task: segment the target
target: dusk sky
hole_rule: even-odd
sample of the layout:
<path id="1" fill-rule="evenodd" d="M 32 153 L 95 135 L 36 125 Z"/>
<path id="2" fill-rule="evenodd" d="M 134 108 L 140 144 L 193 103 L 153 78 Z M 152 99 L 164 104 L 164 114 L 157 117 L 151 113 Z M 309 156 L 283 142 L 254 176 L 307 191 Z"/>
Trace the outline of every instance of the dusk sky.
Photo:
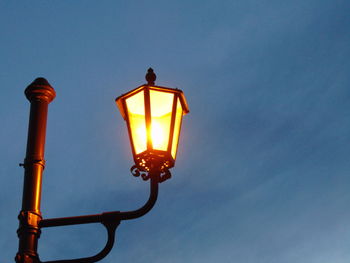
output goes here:
<path id="1" fill-rule="evenodd" d="M 184 116 L 177 159 L 171 179 L 161 184 L 158 200 L 153 210 L 140 219 L 122 222 L 117 231 L 116 243 L 111 253 L 100 262 L 164 263 L 350 263 L 350 1 L 346 0 L 203 0 L 149 1 L 119 0 L 48 0 L 36 1 L 0 0 L 0 60 L 1 102 L 0 156 L 1 262 L 13 262 L 18 248 L 17 228 L 23 188 L 23 168 L 19 167 L 25 156 L 29 110 L 30 105 L 23 91 L 36 77 L 45 77 L 56 90 L 57 97 L 49 106 L 41 211 L 44 218 L 74 216 L 118 210 L 132 210 L 142 206 L 148 197 L 150 184 L 132 176 L 129 170 L 133 162 L 126 126 L 114 101 L 116 97 L 144 83 L 147 69 L 151 66 L 157 75 L 157 85 L 183 89 L 191 112 Z M 106 238 L 105 228 L 98 224 L 88 224 L 83 226 L 48 228 L 43 229 L 39 244 L 40 259 L 44 261 L 91 256 L 103 248 Z"/>

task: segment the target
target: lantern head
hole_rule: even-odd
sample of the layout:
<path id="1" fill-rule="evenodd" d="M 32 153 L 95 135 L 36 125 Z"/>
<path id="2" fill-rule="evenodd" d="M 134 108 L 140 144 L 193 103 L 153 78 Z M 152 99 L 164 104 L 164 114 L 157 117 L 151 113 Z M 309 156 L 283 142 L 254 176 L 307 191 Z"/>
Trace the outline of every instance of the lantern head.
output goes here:
<path id="1" fill-rule="evenodd" d="M 116 102 L 122 116 L 127 123 L 133 156 L 136 166 L 145 171 L 149 171 L 153 167 L 160 170 L 168 169 L 174 166 L 175 162 L 182 120 L 182 116 L 189 112 L 188 106 L 184 95 L 181 90 L 158 86 L 153 85 L 156 77 L 150 67 L 146 76 L 148 83 L 116 98 Z"/>

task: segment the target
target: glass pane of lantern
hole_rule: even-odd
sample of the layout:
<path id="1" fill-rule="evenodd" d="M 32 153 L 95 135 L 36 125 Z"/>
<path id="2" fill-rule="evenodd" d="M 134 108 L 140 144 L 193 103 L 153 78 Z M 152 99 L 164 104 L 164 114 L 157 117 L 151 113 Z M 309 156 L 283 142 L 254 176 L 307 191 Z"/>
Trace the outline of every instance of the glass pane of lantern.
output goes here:
<path id="1" fill-rule="evenodd" d="M 130 97 L 125 100 L 127 107 L 127 113 L 129 118 L 131 134 L 132 139 L 135 152 L 137 154 L 141 153 L 147 149 L 147 138 L 145 117 L 144 94 L 144 90 Z"/>
<path id="2" fill-rule="evenodd" d="M 167 151 L 169 140 L 170 129 L 172 110 L 174 94 L 168 92 L 164 92 L 152 90 L 150 90 L 151 117 L 151 134 L 153 149 Z"/>
<path id="3" fill-rule="evenodd" d="M 174 132 L 172 144 L 171 154 L 174 159 L 175 159 L 177 150 L 178 143 L 180 131 L 183 112 L 181 104 L 178 97 L 177 101 L 176 114 L 175 119 Z"/>

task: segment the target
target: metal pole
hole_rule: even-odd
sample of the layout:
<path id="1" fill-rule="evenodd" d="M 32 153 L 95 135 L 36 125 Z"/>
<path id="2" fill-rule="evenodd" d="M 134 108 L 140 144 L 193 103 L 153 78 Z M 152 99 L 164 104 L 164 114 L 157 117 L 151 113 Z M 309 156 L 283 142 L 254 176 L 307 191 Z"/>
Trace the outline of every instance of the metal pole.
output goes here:
<path id="1" fill-rule="evenodd" d="M 24 168 L 24 181 L 22 205 L 22 209 L 19 215 L 19 228 L 17 231 L 19 239 L 19 249 L 15 258 L 17 263 L 36 263 L 40 262 L 37 252 L 37 245 L 40 233 L 39 223 L 41 219 L 40 203 L 41 197 L 42 174 L 45 166 L 44 154 L 48 105 L 56 96 L 55 91 L 45 78 L 38 78 L 26 88 L 25 93 L 26 97 L 31 102 L 28 134 L 26 156 L 23 164 L 21 164 Z"/>

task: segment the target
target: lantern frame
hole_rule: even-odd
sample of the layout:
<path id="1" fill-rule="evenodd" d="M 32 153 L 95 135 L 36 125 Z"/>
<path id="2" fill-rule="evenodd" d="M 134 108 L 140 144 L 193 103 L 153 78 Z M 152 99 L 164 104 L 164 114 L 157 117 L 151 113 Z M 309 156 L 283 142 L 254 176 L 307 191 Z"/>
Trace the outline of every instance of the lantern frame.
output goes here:
<path id="1" fill-rule="evenodd" d="M 116 103 L 122 116 L 127 123 L 128 133 L 132 151 L 133 157 L 135 164 L 139 170 L 148 172 L 152 167 L 161 171 L 171 168 L 175 165 L 176 156 L 180 134 L 182 121 L 182 116 L 188 113 L 189 111 L 188 105 L 183 92 L 179 89 L 175 89 L 167 87 L 152 85 L 153 83 L 142 85 L 116 98 Z M 167 136 L 167 149 L 163 150 L 155 149 L 152 141 L 151 134 L 152 119 L 151 112 L 152 108 L 150 91 L 155 91 L 173 94 L 173 98 L 170 123 L 169 133 Z M 146 150 L 139 153 L 136 152 L 135 139 L 133 135 L 128 108 L 126 100 L 141 92 L 143 91 L 144 113 L 146 132 Z M 178 138 L 174 141 L 175 126 L 178 103 L 180 103 L 182 109 L 178 131 Z M 175 156 L 172 155 L 173 143 L 176 143 L 175 147 Z"/>

